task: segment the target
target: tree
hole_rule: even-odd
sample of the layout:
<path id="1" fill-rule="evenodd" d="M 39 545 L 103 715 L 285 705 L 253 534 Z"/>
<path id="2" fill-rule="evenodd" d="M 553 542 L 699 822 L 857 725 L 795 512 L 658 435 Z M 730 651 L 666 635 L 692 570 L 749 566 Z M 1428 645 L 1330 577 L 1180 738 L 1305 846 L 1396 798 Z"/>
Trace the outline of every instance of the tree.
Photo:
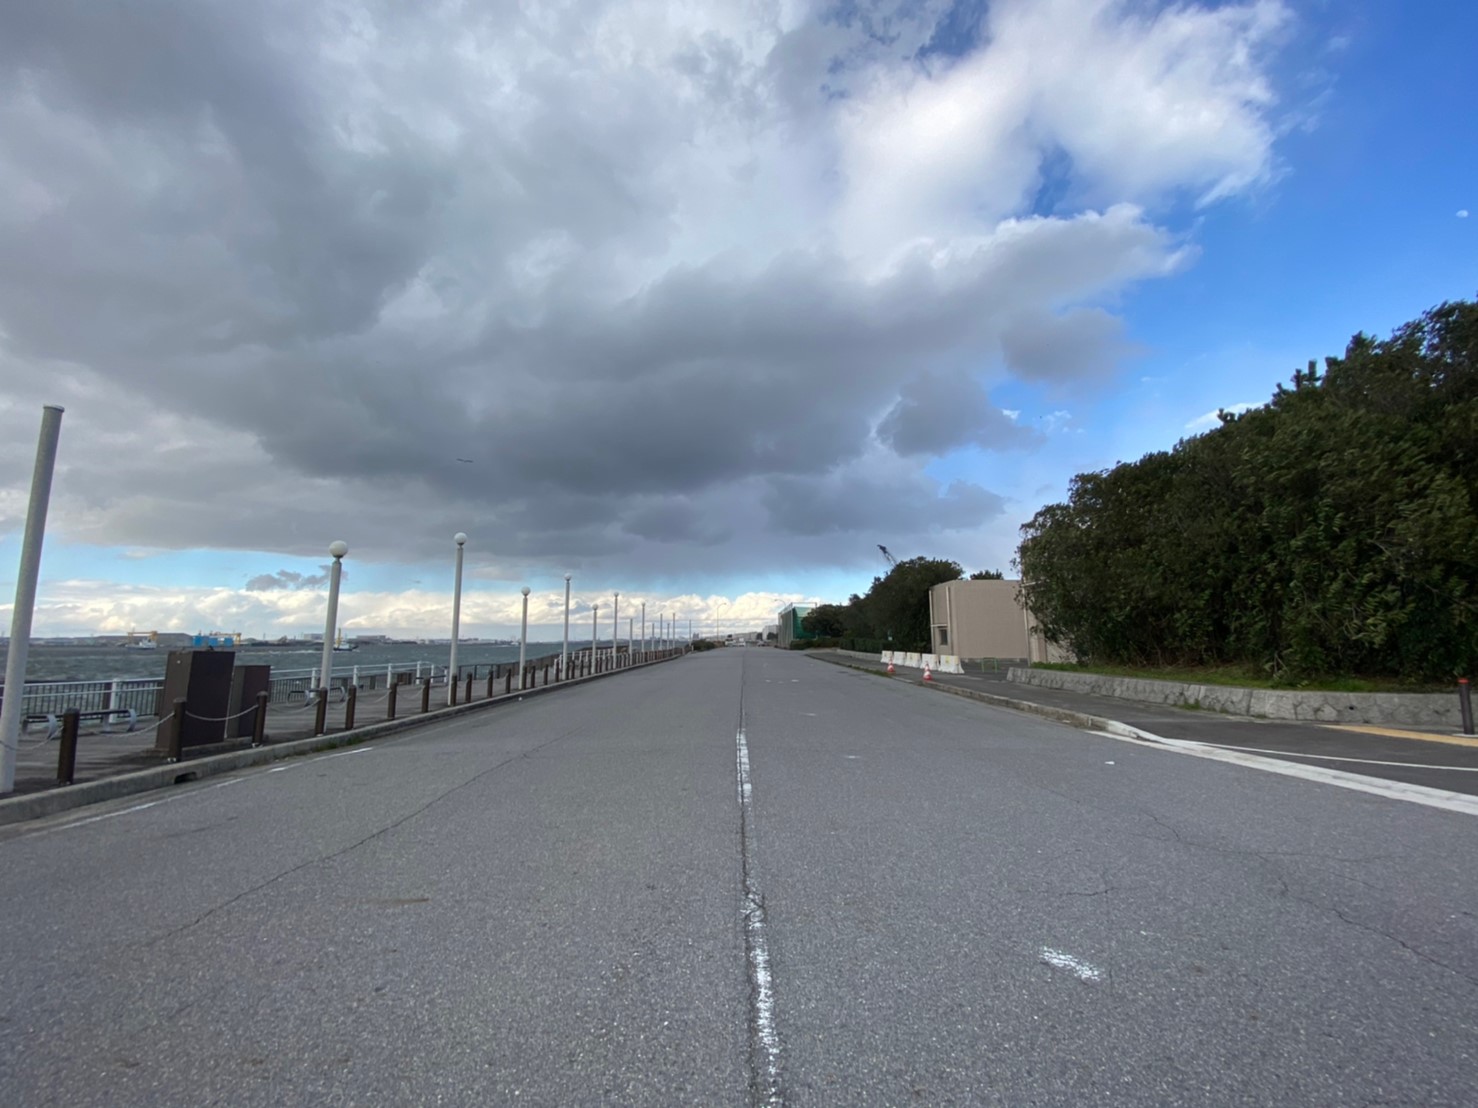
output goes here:
<path id="1" fill-rule="evenodd" d="M 897 649 L 928 649 L 930 644 L 928 591 L 936 584 L 961 578 L 963 572 L 959 564 L 952 561 L 916 557 L 897 563 L 884 578 L 875 578 L 867 597 L 873 626 L 879 638 L 892 641 Z"/>
<path id="2" fill-rule="evenodd" d="M 821 638 L 840 638 L 846 634 L 845 613 L 841 606 L 833 604 L 822 604 L 814 607 L 802 618 L 801 625 L 806 632 Z"/>
<path id="3" fill-rule="evenodd" d="M 1239 662 L 1297 675 L 1364 674 L 1438 680 L 1478 665 L 1478 304 L 1444 303 L 1383 341 L 1356 334 L 1342 358 L 1328 358 L 1322 377 L 1313 362 L 1261 408 L 1237 415 L 1222 413 L 1220 427 L 1137 461 L 1073 478 L 1067 503 L 1046 506 L 1024 526 L 1017 558 L 1027 602 L 1048 638 L 1071 646 L 1082 656 L 1117 662 Z"/>
<path id="4" fill-rule="evenodd" d="M 981 570 L 970 574 L 968 580 L 1004 580 L 1004 573 L 998 570 Z"/>

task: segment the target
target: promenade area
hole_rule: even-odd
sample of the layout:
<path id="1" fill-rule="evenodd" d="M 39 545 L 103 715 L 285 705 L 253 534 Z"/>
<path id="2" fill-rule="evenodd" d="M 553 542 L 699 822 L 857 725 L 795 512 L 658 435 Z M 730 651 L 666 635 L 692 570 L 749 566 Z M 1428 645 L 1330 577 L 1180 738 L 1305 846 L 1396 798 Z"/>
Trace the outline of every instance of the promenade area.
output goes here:
<path id="1" fill-rule="evenodd" d="M 1283 760 L 1293 764 L 1312 766 L 1478 796 L 1478 739 L 1419 724 L 1339 725 L 1282 721 L 1179 708 L 1034 686 L 1009 680 L 1004 668 L 989 672 L 971 672 L 961 675 L 931 673 L 931 684 L 1002 706 L 1048 715 L 1056 712 L 1118 723 L 1149 735 Z M 848 652 L 806 651 L 812 658 L 888 676 L 883 661 Z M 922 670 L 895 667 L 892 680 L 922 683 Z"/>
<path id="2" fill-rule="evenodd" d="M 449 707 L 515 699 L 527 692 L 621 671 L 635 664 L 674 656 L 675 651 L 654 651 L 642 657 L 621 653 L 616 664 L 605 650 L 593 665 L 585 652 L 571 655 L 568 681 L 562 680 L 557 658 L 542 657 L 530 663 L 527 677 L 521 682 L 516 664 L 500 664 L 468 681 L 465 675 L 457 684 L 454 703 L 443 673 L 433 682 L 400 684 L 393 693 L 381 682 L 356 689 L 352 705 L 344 686 L 335 687 L 327 700 L 321 732 L 317 724 L 317 703 L 300 695 L 268 706 L 264 735 L 265 745 L 278 746 L 320 736 L 345 741 L 357 733 L 392 721 L 407 725 L 421 716 L 433 717 Z M 132 732 L 117 722 L 105 725 L 93 717 L 80 728 L 71 780 L 74 785 L 101 781 L 171 764 L 159 741 L 159 728 L 168 722 L 157 717 L 140 718 Z M 61 736 L 48 735 L 46 725 L 37 722 L 19 737 L 14 796 L 33 795 L 59 788 Z M 220 720 L 223 741 L 184 749 L 178 765 L 182 774 L 190 772 L 190 763 L 203 758 L 251 749 L 252 712 L 248 712 L 243 725 L 237 728 L 235 720 Z"/>

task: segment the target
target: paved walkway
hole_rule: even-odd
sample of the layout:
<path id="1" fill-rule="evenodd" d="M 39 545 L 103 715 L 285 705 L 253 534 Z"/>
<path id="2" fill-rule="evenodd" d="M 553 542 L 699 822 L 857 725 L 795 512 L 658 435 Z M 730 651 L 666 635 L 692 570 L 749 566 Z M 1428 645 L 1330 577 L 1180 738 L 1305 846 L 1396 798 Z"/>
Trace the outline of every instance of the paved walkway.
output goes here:
<path id="1" fill-rule="evenodd" d="M 1004 698 L 1041 709 L 1056 709 L 1113 720 L 1160 737 L 1185 740 L 1256 753 L 1293 762 L 1478 796 L 1478 740 L 1411 726 L 1382 727 L 1331 725 L 1268 720 L 1176 708 L 1046 688 L 1009 681 L 1004 670 L 998 673 L 934 674 L 933 683 L 991 697 Z M 832 651 L 809 651 L 809 657 L 887 675 L 884 662 Z M 892 680 L 920 683 L 921 671 L 897 667 Z"/>
<path id="2" fill-rule="evenodd" d="M 158 718 L 143 718 L 131 734 L 116 726 L 108 732 L 95 723 L 85 724 L 80 732 L 73 778 L 75 784 L 108 778 L 166 764 L 166 757 L 156 749 Z M 57 786 L 60 741 L 56 738 L 47 738 L 44 726 L 35 726 L 20 738 L 14 795 L 37 793 Z M 266 738 L 270 745 L 314 736 L 314 709 L 312 703 L 275 703 L 269 707 Z M 361 689 L 356 698 L 354 722 L 357 728 L 387 720 L 389 690 L 382 688 L 375 691 Z M 403 684 L 397 691 L 396 719 L 404 719 L 421 713 L 421 686 Z M 346 704 L 336 690 L 327 710 L 325 736 L 346 733 Z M 250 738 L 240 738 L 203 748 L 186 749 L 185 759 L 249 748 Z M 517 674 L 510 683 L 501 675 L 494 683 L 492 701 L 519 695 Z M 447 687 L 443 684 L 432 686 L 429 708 L 433 712 L 447 706 Z M 488 683 L 485 677 L 472 683 L 473 702 L 487 701 Z M 535 685 L 543 685 L 546 673 L 542 667 L 535 671 Z M 466 679 L 459 686 L 458 703 L 465 703 Z"/>

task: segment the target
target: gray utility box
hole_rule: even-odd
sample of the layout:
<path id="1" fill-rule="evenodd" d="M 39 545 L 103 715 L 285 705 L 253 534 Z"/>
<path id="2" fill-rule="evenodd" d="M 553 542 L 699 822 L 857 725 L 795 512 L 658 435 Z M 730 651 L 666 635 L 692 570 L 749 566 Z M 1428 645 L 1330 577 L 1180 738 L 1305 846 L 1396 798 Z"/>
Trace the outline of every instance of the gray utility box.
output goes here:
<path id="1" fill-rule="evenodd" d="M 161 722 L 157 731 L 156 750 L 168 753 L 173 735 L 173 712 L 175 700 L 184 698 L 188 714 L 182 723 L 181 748 L 209 745 L 222 742 L 225 731 L 224 717 L 228 716 L 235 652 L 218 650 L 182 650 L 169 653 L 159 707 Z"/>
<path id="2" fill-rule="evenodd" d="M 232 717 L 226 724 L 226 738 L 250 738 L 254 732 L 257 697 L 259 692 L 270 692 L 270 665 L 243 665 L 235 667 L 232 674 L 230 696 L 227 714 Z"/>

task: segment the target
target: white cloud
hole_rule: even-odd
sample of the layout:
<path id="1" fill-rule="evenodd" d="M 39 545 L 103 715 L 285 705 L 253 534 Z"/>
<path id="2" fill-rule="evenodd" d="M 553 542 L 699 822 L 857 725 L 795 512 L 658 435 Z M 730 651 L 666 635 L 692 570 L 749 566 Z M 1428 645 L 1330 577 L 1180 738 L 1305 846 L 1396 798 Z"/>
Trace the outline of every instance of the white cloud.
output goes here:
<path id="1" fill-rule="evenodd" d="M 1469 211 L 1466 209 L 1461 209 L 1456 212 L 1456 217 L 1460 219 L 1465 219 L 1469 217 Z"/>
<path id="2" fill-rule="evenodd" d="M 1252 403 L 1240 402 L 1204 414 L 1185 424 L 1184 429 L 1191 432 L 1196 433 L 1212 429 L 1220 425 L 1219 411 L 1224 411 L 1235 414 L 1240 414 L 1258 406 Z"/>
<path id="3" fill-rule="evenodd" d="M 97 580 L 50 581 L 39 595 L 34 619 L 37 635 L 123 634 L 136 629 L 191 633 L 214 628 L 237 630 L 248 636 L 274 638 L 322 630 L 327 599 L 323 591 L 294 589 L 266 590 L 132 586 Z M 716 622 L 725 630 L 758 630 L 788 603 L 820 603 L 819 597 L 757 590 L 733 596 L 640 591 L 622 592 L 620 617 L 638 619 L 643 602 L 651 625 L 660 613 L 693 622 L 695 631 L 711 630 Z M 398 592 L 359 591 L 347 586 L 341 595 L 339 611 L 345 635 L 386 633 L 416 637 L 447 637 L 452 600 L 451 593 L 413 588 Z M 462 596 L 461 633 L 469 637 L 516 636 L 520 626 L 523 596 L 516 590 L 467 589 Z M 563 633 L 564 592 L 536 591 L 530 597 L 529 615 L 531 636 L 546 638 Z M 571 596 L 572 626 L 588 627 L 591 603 L 598 604 L 603 625 L 609 627 L 611 593 L 591 593 L 577 588 Z"/>
<path id="4" fill-rule="evenodd" d="M 1265 72 L 1289 13 L 1274 0 L 1153 7 L 1129 0 L 1001 0 L 991 6 L 977 47 L 961 58 L 918 60 L 946 5 L 859 0 L 852 20 L 819 3 L 592 3 L 500 8 L 495 21 L 459 5 L 340 2 L 211 6 L 152 0 L 156 15 L 33 4 L 0 16 L 0 67 L 25 76 L 0 91 L 0 235 L 0 531 L 16 527 L 39 402 L 68 405 L 50 525 L 65 541 L 153 549 L 229 548 L 318 556 L 330 537 L 383 561 L 420 559 L 475 520 L 500 537 L 482 571 L 495 577 L 597 564 L 615 574 L 671 578 L 700 564 L 733 574 L 847 561 L 882 528 L 910 543 L 996 528 L 1001 496 L 978 483 L 941 484 L 926 465 L 951 449 L 1029 446 L 991 394 L 1009 374 L 1061 388 L 1113 379 L 1131 350 L 1114 306 L 1140 282 L 1170 277 L 1192 261 L 1195 245 L 1158 215 L 1174 195 L 1208 203 L 1273 176 L 1276 99 Z M 929 437 L 944 392 L 920 382 L 944 382 L 970 401 L 948 411 L 947 433 Z M 1061 204 L 1039 211 L 1036 192 L 1054 175 L 1067 176 Z"/>

